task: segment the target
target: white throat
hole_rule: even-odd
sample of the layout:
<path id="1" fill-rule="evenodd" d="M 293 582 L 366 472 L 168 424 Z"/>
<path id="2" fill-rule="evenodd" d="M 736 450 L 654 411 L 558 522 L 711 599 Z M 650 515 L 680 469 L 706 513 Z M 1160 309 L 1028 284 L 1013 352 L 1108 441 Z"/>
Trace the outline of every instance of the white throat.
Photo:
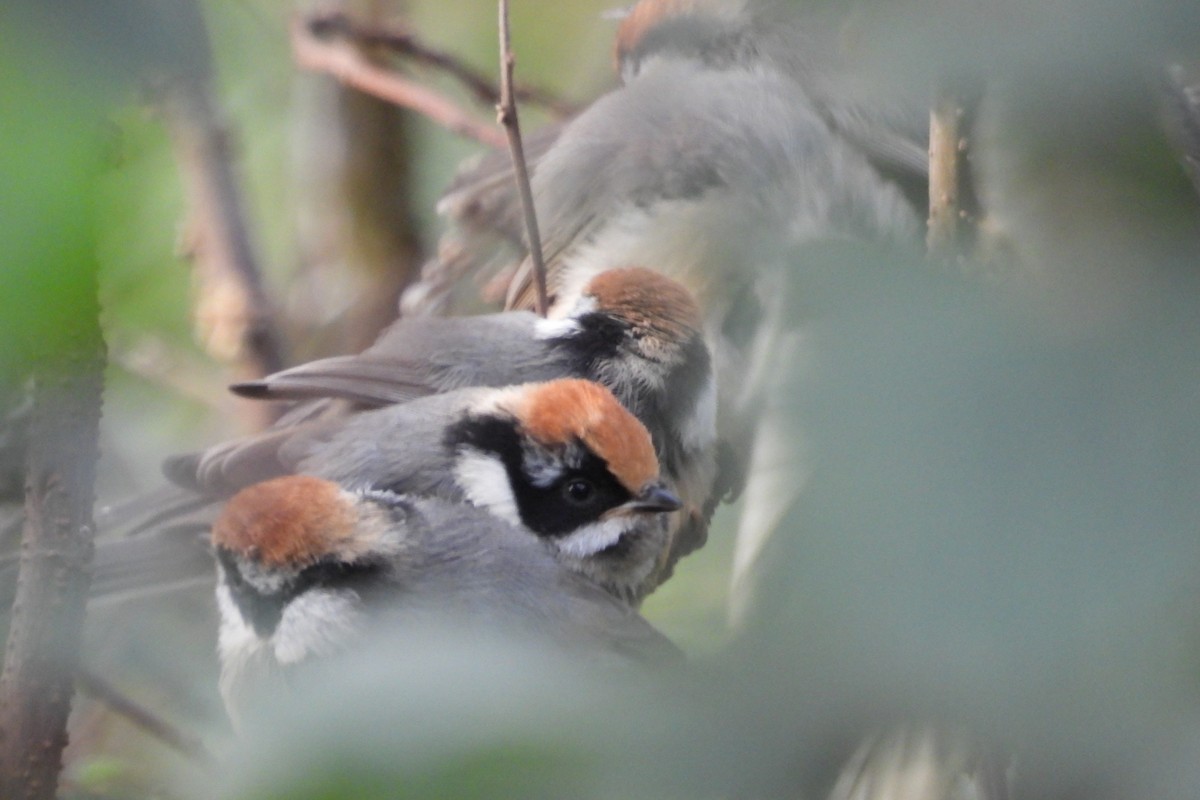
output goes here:
<path id="1" fill-rule="evenodd" d="M 636 520 L 628 517 L 598 521 L 581 527 L 566 536 L 552 540 L 556 548 L 565 555 L 576 558 L 586 558 L 602 551 L 616 544 L 624 534 L 631 532 L 635 528 Z"/>

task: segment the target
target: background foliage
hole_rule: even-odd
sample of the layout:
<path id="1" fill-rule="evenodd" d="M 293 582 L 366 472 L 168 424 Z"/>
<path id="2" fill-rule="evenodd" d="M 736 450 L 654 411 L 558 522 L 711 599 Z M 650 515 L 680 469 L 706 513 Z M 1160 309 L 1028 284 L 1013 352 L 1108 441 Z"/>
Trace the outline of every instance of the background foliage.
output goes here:
<path id="1" fill-rule="evenodd" d="M 904 1 L 855 4 L 851 32 L 881 81 L 926 87 L 935 75 L 988 83 L 976 145 L 996 257 L 942 270 L 890 253 L 847 247 L 797 253 L 793 291 L 815 358 L 780 366 L 779 391 L 792 437 L 804 441 L 811 481 L 770 547 L 757 613 L 730 646 L 724 611 L 736 508 L 721 512 L 705 550 L 682 563 L 676 578 L 647 603 L 646 615 L 696 657 L 690 673 L 646 682 L 602 674 L 500 643 L 447 641 L 418 630 L 363 662 L 314 678 L 311 706 L 283 711 L 290 735 L 243 748 L 218 782 L 228 797 L 779 796 L 821 792 L 857 735 L 891 719 L 949 720 L 1014 750 L 1030 794 L 1194 796 L 1198 787 L 1197 604 L 1200 459 L 1197 203 L 1164 130 L 1155 91 L 1163 62 L 1199 52 L 1200 13 L 1189 3 Z M 38 310 L 58 306 L 78 274 L 99 264 L 111 358 L 103 434 L 102 500 L 154 485 L 163 455 L 231 436 L 252 423 L 223 390 L 231 368 L 210 358 L 193 334 L 190 269 L 175 254 L 184 206 L 179 172 L 162 119 L 145 103 L 146 74 L 188 63 L 194 38 L 151 2 L 10 6 L 0 39 L 0 377 L 13 397 L 26 365 L 59 341 Z M 344 287 L 314 277 L 300 247 L 323 146 L 303 108 L 318 79 L 294 72 L 286 40 L 291 3 L 244 0 L 203 5 L 256 243 L 297 358 L 328 350 L 368 286 L 349 274 Z M 219 743 L 229 736 L 215 703 L 212 608 L 203 590 L 188 596 L 93 611 L 88 656 L 146 702 Z M 603 2 L 515 3 L 513 21 L 519 76 L 582 102 L 613 84 Z M 67 788 L 80 796 L 206 796 L 215 779 L 84 704 L 75 721 Z M 496 62 L 494 3 L 481 0 L 408 2 L 403 15 L 423 37 L 490 71 Z M 420 244 L 431 253 L 439 228 L 431 208 L 459 161 L 477 147 L 411 118 L 412 198 Z M 442 76 L 419 77 L 457 94 Z"/>

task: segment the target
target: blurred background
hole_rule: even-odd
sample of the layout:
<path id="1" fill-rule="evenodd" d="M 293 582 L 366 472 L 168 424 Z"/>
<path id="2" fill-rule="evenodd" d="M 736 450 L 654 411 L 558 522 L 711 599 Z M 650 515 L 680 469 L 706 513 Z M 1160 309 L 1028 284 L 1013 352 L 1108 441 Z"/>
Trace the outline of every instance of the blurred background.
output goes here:
<path id="1" fill-rule="evenodd" d="M 899 720 L 940 723 L 999 752 L 1024 796 L 1196 797 L 1200 785 L 1200 248 L 1200 203 L 1187 169 L 1188 118 L 1172 79 L 1194 86 L 1200 55 L 1200 12 L 1192 2 L 901 0 L 839 4 L 793 3 L 837 15 L 847 43 L 884 90 L 920 92 L 951 83 L 977 97 L 969 136 L 980 211 L 977 248 L 951 264 L 934 266 L 910 255 L 839 243 L 797 252 L 788 290 L 806 357 L 781 359 L 772 402 L 782 408 L 785 477 L 803 490 L 766 546 L 751 612 L 736 633 L 727 619 L 738 505 L 721 507 L 704 550 L 686 559 L 643 612 L 692 657 L 687 675 L 617 681 L 550 658 L 530 666 L 503 644 L 411 639 L 330 677 L 347 691 L 314 690 L 312 707 L 284 711 L 292 736 L 255 742 L 219 780 L 85 698 L 74 713 L 63 797 L 189 797 L 296 797 L 499 796 L 824 797 L 859 738 Z M 362 348 L 391 317 L 400 290 L 438 245 L 437 199 L 461 162 L 483 146 L 294 67 L 287 31 L 305 5 L 279 2 L 126 3 L 7 4 L 0 35 L 0 374 L 6 414 L 22 407 L 22 375 L 63 337 L 40 311 L 69 303 L 72 284 L 98 272 L 108 355 L 98 491 L 101 506 L 158 485 L 162 457 L 261 427 L 264 412 L 223 389 L 255 366 L 242 343 L 248 312 L 205 264 L 194 169 L 208 141 L 226 145 L 283 363 Z M 216 698 L 215 613 L 206 587 L 91 610 L 84 661 L 126 693 L 218 748 L 231 737 Z M 581 106 L 613 86 L 611 2 L 513 3 L 512 20 L 518 78 Z M 496 4 L 482 0 L 348 1 L 338 6 L 364 20 L 398 21 L 488 75 L 497 69 Z M 404 70 L 489 123 L 495 114 L 441 72 L 404 61 Z M 178 85 L 209 87 L 207 114 L 179 98 Z M 527 133 L 555 116 L 532 103 L 521 110 Z M 19 465 L 5 464 L 5 487 L 19 495 Z"/>

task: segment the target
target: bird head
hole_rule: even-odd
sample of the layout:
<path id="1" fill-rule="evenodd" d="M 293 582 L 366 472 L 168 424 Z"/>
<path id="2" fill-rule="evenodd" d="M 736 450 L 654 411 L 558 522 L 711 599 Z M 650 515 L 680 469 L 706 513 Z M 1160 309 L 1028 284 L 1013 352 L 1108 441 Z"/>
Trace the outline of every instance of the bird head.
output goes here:
<path id="1" fill-rule="evenodd" d="M 665 545 L 665 515 L 680 508 L 681 503 L 661 480 L 658 461 L 647 429 L 606 388 L 587 380 L 565 379 L 536 384 L 527 384 L 493 391 L 447 431 L 448 443 L 457 452 L 456 479 L 470 502 L 529 530 L 547 542 L 563 560 L 619 595 L 628 597 L 654 567 L 655 558 Z"/>
<path id="2" fill-rule="evenodd" d="M 393 516 L 403 510 L 376 501 L 371 495 L 348 492 L 328 480 L 294 474 L 256 484 L 241 491 L 228 502 L 212 527 L 212 542 L 219 568 L 218 602 L 222 616 L 221 649 L 245 649 L 245 645 L 256 642 L 272 649 L 279 664 L 295 663 L 344 638 L 358 626 L 358 597 L 354 586 L 377 573 L 405 547 Z"/>
<path id="3" fill-rule="evenodd" d="M 640 0 L 625 12 L 618 27 L 614 47 L 614 66 L 624 82 L 632 81 L 651 58 L 658 56 L 693 59 L 708 66 L 720 68 L 744 59 L 743 51 L 750 45 L 745 33 L 745 3 L 737 0 Z"/>
<path id="4" fill-rule="evenodd" d="M 235 725 L 262 687 L 279 683 L 276 673 L 316 658 L 331 656 L 362 636 L 367 624 L 362 590 L 379 585 L 391 562 L 406 550 L 402 521 L 409 512 L 396 496 L 380 492 L 352 493 L 329 481 L 305 475 L 290 475 L 251 485 L 230 499 L 213 525 L 211 538 L 218 566 L 216 597 L 220 619 L 217 648 L 222 662 L 221 691 Z"/>

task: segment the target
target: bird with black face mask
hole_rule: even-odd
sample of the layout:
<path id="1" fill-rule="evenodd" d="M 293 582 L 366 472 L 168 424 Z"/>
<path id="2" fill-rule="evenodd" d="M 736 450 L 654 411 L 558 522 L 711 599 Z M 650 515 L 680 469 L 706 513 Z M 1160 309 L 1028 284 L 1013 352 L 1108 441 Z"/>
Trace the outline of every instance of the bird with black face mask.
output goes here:
<path id="1" fill-rule="evenodd" d="M 669 542 L 668 514 L 680 510 L 681 502 L 663 481 L 648 431 L 605 387 L 575 378 L 509 387 L 462 389 L 379 409 L 363 411 L 347 419 L 315 419 L 250 440 L 238 440 L 175 463 L 178 479 L 204 497 L 226 497 L 253 483 L 285 474 L 307 474 L 326 478 L 353 490 L 381 490 L 416 497 L 436 497 L 484 508 L 503 520 L 532 530 L 564 565 L 634 605 L 657 584 L 660 560 Z"/>
<path id="2" fill-rule="evenodd" d="M 629 9 L 617 33 L 616 53 L 623 84 L 565 123 L 551 143 L 539 138 L 531 179 L 552 298 L 568 307 L 590 278 L 614 263 L 643 263 L 674 278 L 692 291 L 703 313 L 703 328 L 718 377 L 718 438 L 722 459 L 707 506 L 738 492 L 749 475 L 766 475 L 775 457 L 765 390 L 779 358 L 802 358 L 796 328 L 805 322 L 804 310 L 787 306 L 788 288 L 798 286 L 805 246 L 864 242 L 916 251 L 922 242 L 921 204 L 912 203 L 909 183 L 924 192 L 928 114 L 923 96 L 915 104 L 879 88 L 841 49 L 836 30 L 817 14 L 797 14 L 793 4 L 728 0 L 643 0 Z M 502 165 L 491 162 L 476 177 L 462 175 L 438 208 L 462 224 L 450 233 L 494 228 L 502 238 L 521 240 L 511 225 L 517 205 Z M 509 308 L 530 308 L 534 298 L 530 258 L 519 246 L 497 282 Z M 758 479 L 754 507 L 765 507 L 761 519 L 774 520 L 795 495 L 790 489 Z M 462 261 L 470 242 L 440 248 Z M 423 285 L 408 299 L 431 298 L 437 293 Z M 755 532 L 738 538 L 749 543 L 762 538 Z M 437 268 L 432 265 L 425 272 L 436 284 Z M 763 527 L 750 520 L 744 532 Z M 472 271 L 454 266 L 455 276 Z"/>
<path id="3" fill-rule="evenodd" d="M 679 659 L 679 651 L 631 608 L 559 562 L 529 530 L 472 505 L 370 490 L 349 491 L 329 481 L 308 476 L 286 476 L 245 488 L 230 500 L 212 528 L 212 542 L 218 565 L 220 688 L 235 724 L 255 700 L 281 683 L 282 673 L 313 660 L 333 656 L 402 625 L 445 625 L 524 634 L 585 657 L 651 664 Z M 557 498 L 543 499 L 548 511 L 555 507 L 573 520 L 561 533 L 569 537 L 578 529 L 624 517 L 653 516 L 662 505 L 661 498 L 622 499 L 622 492 L 597 490 L 594 504 L 577 504 L 569 490 Z"/>

